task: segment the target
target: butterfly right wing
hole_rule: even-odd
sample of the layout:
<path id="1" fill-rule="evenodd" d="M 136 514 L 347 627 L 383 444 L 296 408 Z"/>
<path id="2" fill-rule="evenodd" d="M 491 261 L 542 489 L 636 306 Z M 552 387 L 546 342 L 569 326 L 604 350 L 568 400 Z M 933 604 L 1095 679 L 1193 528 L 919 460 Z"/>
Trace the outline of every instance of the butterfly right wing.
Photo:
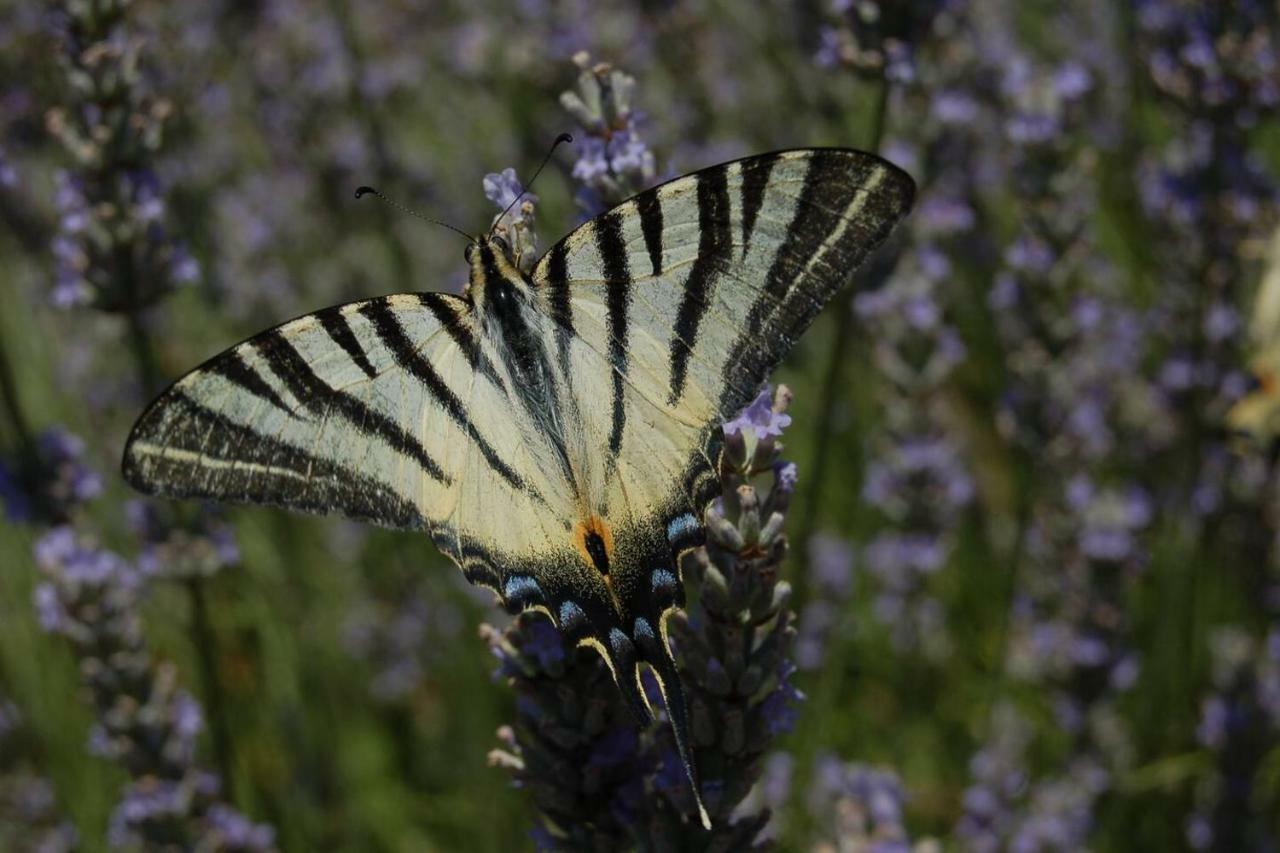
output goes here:
<path id="1" fill-rule="evenodd" d="M 579 227 L 547 252 L 532 273 L 546 312 L 558 326 L 554 342 L 577 397 L 594 402 L 583 405 L 597 467 L 619 472 L 609 479 L 606 504 L 640 520 L 667 503 L 675 484 L 682 485 L 697 516 L 718 490 L 714 469 L 722 426 L 756 396 L 763 381 L 872 249 L 879 245 L 911 207 L 915 185 L 904 172 L 875 155 L 846 149 L 802 149 L 759 155 L 711 167 L 648 190 Z"/>

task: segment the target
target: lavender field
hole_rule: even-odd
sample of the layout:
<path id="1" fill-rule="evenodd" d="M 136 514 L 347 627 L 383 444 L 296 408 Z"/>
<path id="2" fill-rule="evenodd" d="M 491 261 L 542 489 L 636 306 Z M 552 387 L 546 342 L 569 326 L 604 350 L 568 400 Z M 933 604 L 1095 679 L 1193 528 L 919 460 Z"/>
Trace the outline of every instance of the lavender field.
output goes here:
<path id="1" fill-rule="evenodd" d="M 6 0 L 0 11 L 0 851 L 647 850 L 975 851 L 1280 850 L 1280 3 L 1270 0 L 800 0 L 516 0 L 210 0 Z M 532 259 L 578 223 L 665 179 L 758 151 L 830 145 L 874 151 L 913 175 L 915 210 L 822 313 L 753 404 L 726 424 L 725 494 L 707 510 L 708 544 L 684 566 L 690 608 L 672 627 L 712 829 L 704 832 L 667 726 L 636 730 L 598 655 L 568 646 L 541 615 L 506 616 L 424 537 L 272 509 L 143 498 L 119 476 L 124 439 L 148 400 L 188 369 L 267 326 L 329 305 L 391 292 L 462 291 L 468 273 L 459 236 L 355 191 L 360 184 L 473 235 L 490 228 L 561 133 L 568 133 L 535 185 L 498 223 Z"/>

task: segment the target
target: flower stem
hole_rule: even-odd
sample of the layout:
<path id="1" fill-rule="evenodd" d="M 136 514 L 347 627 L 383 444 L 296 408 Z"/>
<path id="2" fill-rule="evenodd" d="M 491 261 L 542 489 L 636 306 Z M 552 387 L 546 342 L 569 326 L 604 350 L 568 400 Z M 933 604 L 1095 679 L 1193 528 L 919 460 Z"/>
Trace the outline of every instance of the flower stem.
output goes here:
<path id="1" fill-rule="evenodd" d="M 211 623 L 204 586 L 206 578 L 192 577 L 187 583 L 191 606 L 192 623 L 191 627 L 203 683 L 204 702 L 209 721 L 214 753 L 214 758 L 222 783 L 222 795 L 227 802 L 235 802 L 233 769 L 234 765 L 233 742 L 229 732 L 225 710 L 225 698 L 217 672 L 217 658 L 218 652 L 217 637 Z"/>
<path id="2" fill-rule="evenodd" d="M 23 458 L 34 458 L 34 442 L 30 426 L 22 410 L 12 367 L 9 360 L 7 351 L 3 346 L 3 341 L 0 341 L 0 397 L 22 453 Z"/>
<path id="3" fill-rule="evenodd" d="M 841 333 L 836 335 L 829 354 L 820 395 L 820 411 L 814 422 L 814 433 L 812 462 L 805 474 L 807 481 L 801 527 L 795 540 L 800 554 L 800 565 L 808 565 L 808 544 L 817 527 L 818 518 L 817 507 L 822 496 L 829 467 L 828 459 L 833 437 L 832 422 L 839 392 L 851 335 Z M 865 149 L 877 154 L 881 146 L 888 119 L 888 110 L 891 86 L 882 74 L 877 82 L 878 88 Z M 792 583 L 799 593 L 803 591 L 806 574 L 802 570 L 793 576 Z"/>
<path id="4" fill-rule="evenodd" d="M 351 109 L 363 126 L 370 149 L 375 183 L 380 186 L 394 179 L 396 172 L 387 144 L 387 134 L 379 115 L 359 88 L 359 82 L 363 76 L 364 56 L 348 2 L 344 0 L 330 0 L 330 10 L 336 20 L 351 69 L 348 97 Z M 395 231 L 388 206 L 377 204 L 378 230 L 392 264 L 399 291 L 407 292 L 414 290 L 412 257 L 407 247 Z"/>

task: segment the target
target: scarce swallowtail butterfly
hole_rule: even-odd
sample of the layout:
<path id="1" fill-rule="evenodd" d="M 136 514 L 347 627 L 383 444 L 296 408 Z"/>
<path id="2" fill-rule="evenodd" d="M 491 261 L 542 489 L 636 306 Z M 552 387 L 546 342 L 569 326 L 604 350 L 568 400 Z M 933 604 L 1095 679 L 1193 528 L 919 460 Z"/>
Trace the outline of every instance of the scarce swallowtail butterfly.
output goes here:
<path id="1" fill-rule="evenodd" d="M 840 149 L 805 149 L 769 153 L 714 166 L 649 189 L 576 228 L 523 274 L 500 237 L 477 237 L 467 251 L 470 279 L 462 297 L 433 292 L 390 295 L 333 307 L 286 322 L 223 352 L 178 380 L 146 409 L 130 433 L 123 460 L 124 478 L 143 493 L 267 504 L 425 532 L 473 583 L 493 588 L 509 610 L 543 610 L 570 642 L 597 650 L 632 708 L 649 719 L 637 666 L 649 664 L 662 689 L 681 758 L 698 795 L 685 700 L 667 639 L 667 617 L 683 603 L 680 556 L 703 543 L 703 510 L 717 494 L 722 425 L 755 397 L 759 386 L 869 252 L 881 243 L 912 205 L 915 184 L 903 171 L 872 154 Z"/>

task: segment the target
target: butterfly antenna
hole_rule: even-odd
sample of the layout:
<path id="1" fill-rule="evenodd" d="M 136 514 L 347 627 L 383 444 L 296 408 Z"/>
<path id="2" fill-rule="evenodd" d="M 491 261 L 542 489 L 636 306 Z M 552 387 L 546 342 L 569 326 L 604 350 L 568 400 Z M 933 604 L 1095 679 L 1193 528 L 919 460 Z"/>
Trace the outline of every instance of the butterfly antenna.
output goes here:
<path id="1" fill-rule="evenodd" d="M 384 193 L 370 186 L 359 186 L 355 191 L 355 196 L 358 200 L 366 195 L 374 195 L 382 201 L 399 211 L 426 221 L 446 228 L 462 236 L 470 243 L 475 243 L 475 238 L 463 231 L 447 223 L 427 216 L 387 197 Z"/>
<path id="2" fill-rule="evenodd" d="M 521 190 L 517 195 L 503 210 L 501 214 L 495 219 L 490 231 L 490 235 L 502 219 L 528 192 L 551 158 L 553 153 L 559 145 L 573 141 L 573 137 L 567 133 L 561 133 L 555 139 L 545 155 L 543 160 L 527 184 L 523 184 Z"/>

